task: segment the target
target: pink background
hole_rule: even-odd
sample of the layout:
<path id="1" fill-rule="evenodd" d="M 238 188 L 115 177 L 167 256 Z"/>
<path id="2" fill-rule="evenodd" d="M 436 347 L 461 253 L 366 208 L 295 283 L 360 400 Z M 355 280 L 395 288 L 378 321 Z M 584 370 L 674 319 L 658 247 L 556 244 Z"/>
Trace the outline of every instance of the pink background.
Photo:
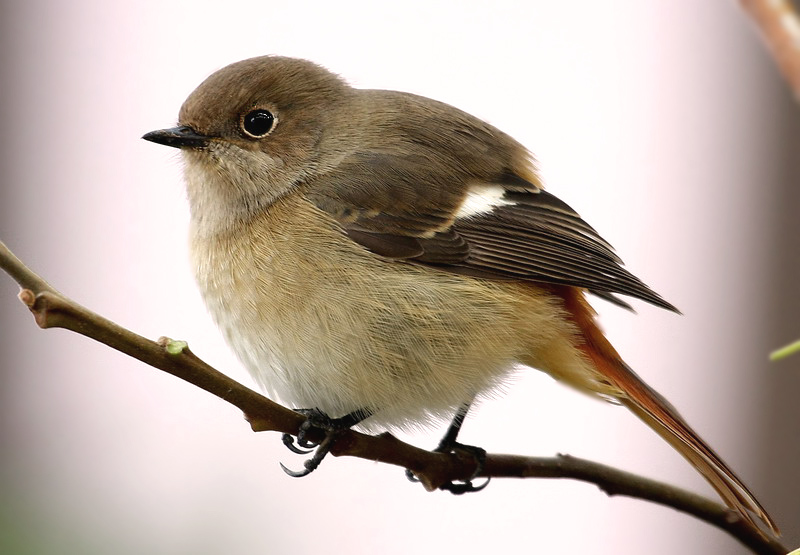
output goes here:
<path id="1" fill-rule="evenodd" d="M 36 0 L 0 8 L 2 83 L 2 190 L 0 194 L 0 239 L 63 293 L 144 336 L 185 338 L 198 355 L 247 385 L 252 383 L 211 324 L 193 284 L 186 253 L 187 212 L 177 152 L 138 139 L 146 131 L 174 125 L 181 101 L 208 73 L 238 59 L 270 53 L 309 58 L 341 74 L 356 86 L 407 90 L 448 102 L 490 121 L 534 150 L 549 189 L 576 209 L 618 249 L 630 269 L 686 313 L 680 317 L 637 302 L 637 316 L 598 301 L 604 328 L 633 368 L 665 395 L 742 476 L 786 531 L 790 547 L 800 544 L 798 396 L 800 356 L 777 365 L 766 362 L 767 351 L 800 336 L 796 229 L 780 227 L 784 210 L 797 211 L 797 111 L 755 31 L 734 2 L 618 1 L 452 3 L 412 1 L 389 5 L 363 2 L 111 2 L 85 0 L 57 3 Z M 349 459 L 330 459 L 311 477 L 297 481 L 282 474 L 278 461 L 297 469 L 303 460 L 284 449 L 277 434 L 253 435 L 236 410 L 207 394 L 88 340 L 60 330 L 40 332 L 16 297 L 17 285 L 0 275 L 0 552 L 149 554 L 490 553 L 607 554 L 744 553 L 744 549 L 721 533 L 676 512 L 639 501 L 607 497 L 591 486 L 571 481 L 497 480 L 482 494 L 456 497 L 410 485 L 397 468 Z M 627 411 L 576 394 L 537 372 L 525 371 L 509 394 L 480 408 L 467 422 L 462 440 L 494 451 L 547 456 L 560 452 L 586 457 L 714 495 L 689 465 Z M 420 446 L 434 446 L 441 429 L 403 437 Z"/>

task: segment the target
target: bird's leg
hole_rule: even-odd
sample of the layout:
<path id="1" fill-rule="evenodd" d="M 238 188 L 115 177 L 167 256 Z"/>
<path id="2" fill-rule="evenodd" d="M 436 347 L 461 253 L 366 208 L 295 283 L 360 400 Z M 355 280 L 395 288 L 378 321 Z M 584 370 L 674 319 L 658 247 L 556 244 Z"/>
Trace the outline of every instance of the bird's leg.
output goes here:
<path id="1" fill-rule="evenodd" d="M 456 440 L 471 405 L 471 401 L 464 404 L 459 408 L 445 434 L 433 452 L 452 453 L 459 451 L 466 452 L 475 459 L 476 467 L 472 476 L 467 480 L 455 482 L 451 481 L 442 485 L 438 488 L 455 494 L 460 494 L 480 491 L 488 485 L 490 479 L 476 487 L 471 481 L 480 474 L 485 463 L 486 451 L 480 447 L 460 444 Z M 410 470 L 406 470 L 406 475 L 409 480 L 416 482 L 418 480 Z"/>
<path id="2" fill-rule="evenodd" d="M 471 401 L 470 403 L 466 403 L 460 407 L 450 424 L 445 434 L 441 440 L 435 451 L 440 452 L 448 452 L 454 447 L 462 445 L 455 442 L 460 431 L 466 416 L 471 406 Z"/>
<path id="3" fill-rule="evenodd" d="M 289 476 L 296 477 L 306 476 L 315 470 L 329 452 L 336 438 L 342 431 L 347 430 L 369 417 L 372 413 L 367 409 L 360 409 L 338 418 L 331 418 L 319 409 L 294 409 L 299 413 L 305 416 L 306 420 L 302 423 L 298 431 L 296 445 L 294 438 L 291 434 L 283 434 L 282 440 L 285 446 L 295 453 L 300 454 L 314 453 L 312 457 L 304 462 L 304 471 L 292 471 L 281 463 L 281 467 Z M 323 431 L 325 435 L 322 441 L 318 442 L 309 441 L 306 437 L 310 429 L 317 429 Z"/>

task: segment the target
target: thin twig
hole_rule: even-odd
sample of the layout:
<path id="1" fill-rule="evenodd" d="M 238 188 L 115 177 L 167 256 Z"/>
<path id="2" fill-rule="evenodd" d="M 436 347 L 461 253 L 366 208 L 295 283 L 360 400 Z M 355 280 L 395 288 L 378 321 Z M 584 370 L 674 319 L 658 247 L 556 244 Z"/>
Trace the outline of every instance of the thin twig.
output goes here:
<path id="1" fill-rule="evenodd" d="M 38 325 L 43 328 L 58 327 L 71 330 L 96 340 L 203 389 L 242 410 L 254 431 L 275 431 L 296 435 L 305 418 L 296 412 L 276 404 L 211 367 L 178 342 L 163 337 L 157 342 L 146 339 L 88 310 L 61 294 L 21 262 L 4 244 L 0 241 L 0 266 L 23 288 L 18 297 L 32 312 Z M 788 550 L 775 539 L 755 528 L 733 511 L 703 497 L 672 486 L 593 462 L 565 455 L 545 458 L 490 454 L 486 458 L 480 477 L 567 478 L 593 483 L 610 495 L 623 495 L 651 501 L 684 512 L 723 530 L 758 554 L 785 554 Z M 430 452 L 407 444 L 387 433 L 375 437 L 352 431 L 345 431 L 337 439 L 331 451 L 334 456 L 351 456 L 394 465 L 412 470 L 428 490 L 434 490 L 448 482 L 468 479 L 473 475 L 475 462 L 471 457 Z M 322 439 L 311 430 L 308 440 Z"/>
<path id="2" fill-rule="evenodd" d="M 776 361 L 781 360 L 791 355 L 795 354 L 800 353 L 800 341 L 796 341 L 788 345 L 782 347 L 770 353 L 769 358 L 772 361 Z"/>

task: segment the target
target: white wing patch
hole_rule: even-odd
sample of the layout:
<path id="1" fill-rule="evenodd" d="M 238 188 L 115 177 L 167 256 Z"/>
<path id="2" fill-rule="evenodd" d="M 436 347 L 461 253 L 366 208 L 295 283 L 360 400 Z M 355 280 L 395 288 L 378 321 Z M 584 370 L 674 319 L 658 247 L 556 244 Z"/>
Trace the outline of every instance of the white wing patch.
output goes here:
<path id="1" fill-rule="evenodd" d="M 503 199 L 506 189 L 500 185 L 488 184 L 486 185 L 474 185 L 470 187 L 464 200 L 455 215 L 456 219 L 466 218 L 490 212 L 497 207 L 516 204 L 512 201 Z"/>

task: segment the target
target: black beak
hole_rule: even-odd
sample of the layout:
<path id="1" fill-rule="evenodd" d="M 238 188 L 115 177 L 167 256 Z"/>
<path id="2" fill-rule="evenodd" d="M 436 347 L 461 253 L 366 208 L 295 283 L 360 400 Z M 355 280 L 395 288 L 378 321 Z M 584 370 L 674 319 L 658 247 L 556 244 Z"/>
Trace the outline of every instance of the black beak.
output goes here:
<path id="1" fill-rule="evenodd" d="M 179 148 L 201 148 L 208 145 L 210 137 L 198 133 L 190 127 L 186 126 L 181 126 L 173 128 L 158 130 L 147 133 L 141 139 L 164 145 Z"/>

